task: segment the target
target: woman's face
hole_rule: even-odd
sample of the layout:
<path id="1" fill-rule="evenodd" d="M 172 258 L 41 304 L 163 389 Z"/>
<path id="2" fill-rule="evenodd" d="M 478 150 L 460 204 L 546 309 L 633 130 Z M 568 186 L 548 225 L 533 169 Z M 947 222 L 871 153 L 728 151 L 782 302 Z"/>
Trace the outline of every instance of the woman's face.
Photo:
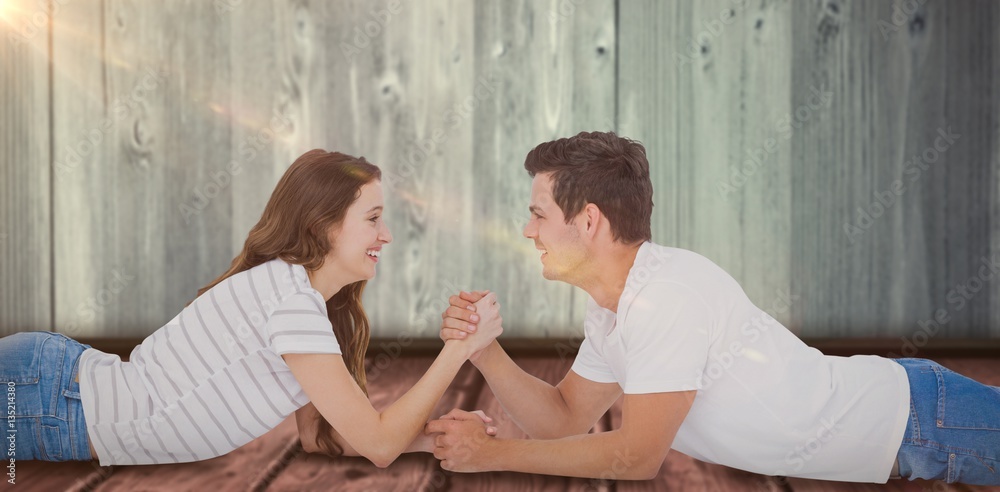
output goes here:
<path id="1" fill-rule="evenodd" d="M 381 253 L 382 246 L 391 242 L 392 236 L 382 217 L 384 204 L 381 182 L 376 180 L 362 186 L 359 198 L 349 208 L 339 231 L 331 231 L 331 242 L 333 249 L 330 253 L 331 260 L 336 266 L 334 271 L 349 283 L 372 279 L 375 275 L 375 266 Z"/>

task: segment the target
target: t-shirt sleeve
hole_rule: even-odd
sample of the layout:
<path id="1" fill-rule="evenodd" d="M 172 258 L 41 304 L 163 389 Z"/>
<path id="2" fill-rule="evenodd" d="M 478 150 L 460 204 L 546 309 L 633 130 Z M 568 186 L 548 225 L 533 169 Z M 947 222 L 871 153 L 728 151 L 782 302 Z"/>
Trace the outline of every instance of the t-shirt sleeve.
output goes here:
<path id="1" fill-rule="evenodd" d="M 591 334 L 586 334 L 581 344 L 580 348 L 571 368 L 571 370 L 583 378 L 600 383 L 613 383 L 618 382 L 614 376 L 610 368 L 601 355 L 597 353 L 596 349 L 590 339 Z"/>
<path id="2" fill-rule="evenodd" d="M 276 354 L 295 353 L 319 353 L 342 354 L 341 350 L 324 307 L 320 304 L 320 300 L 304 292 L 289 295 L 272 313 L 266 325 L 266 331 L 272 348 Z"/>
<path id="3" fill-rule="evenodd" d="M 626 348 L 626 371 L 625 382 L 622 386 L 624 394 L 636 394 L 694 390 L 703 388 L 702 377 L 709 355 L 710 331 L 713 321 L 710 308 L 701 297 L 687 287 L 680 284 L 669 282 L 654 282 L 642 287 L 628 309 L 621 335 Z"/>

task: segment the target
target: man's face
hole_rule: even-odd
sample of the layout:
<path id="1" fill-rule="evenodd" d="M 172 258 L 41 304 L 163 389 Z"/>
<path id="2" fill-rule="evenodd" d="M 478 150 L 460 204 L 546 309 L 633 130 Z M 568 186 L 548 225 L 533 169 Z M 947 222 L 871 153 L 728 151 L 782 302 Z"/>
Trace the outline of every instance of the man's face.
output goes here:
<path id="1" fill-rule="evenodd" d="M 567 224 L 562 211 L 553 199 L 551 173 L 539 173 L 533 178 L 529 208 L 531 216 L 523 231 L 525 237 L 534 241 L 536 247 L 541 253 L 540 260 L 543 266 L 543 277 L 549 280 L 561 280 L 570 284 L 583 273 L 583 265 L 588 257 L 587 251 L 581 239 L 578 222 Z"/>

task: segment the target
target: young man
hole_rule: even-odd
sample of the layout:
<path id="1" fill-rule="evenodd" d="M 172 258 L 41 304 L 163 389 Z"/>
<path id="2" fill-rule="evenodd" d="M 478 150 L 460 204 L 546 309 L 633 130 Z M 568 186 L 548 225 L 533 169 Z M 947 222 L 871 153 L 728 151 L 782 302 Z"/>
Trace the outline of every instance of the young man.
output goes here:
<path id="1" fill-rule="evenodd" d="M 980 384 L 926 359 L 888 359 L 876 356 L 833 357 L 808 346 L 749 299 L 736 281 L 713 262 L 695 252 L 653 244 L 651 238 L 652 189 L 644 147 L 612 133 L 584 133 L 539 145 L 528 154 L 524 166 L 532 178 L 530 220 L 523 232 L 540 250 L 544 278 L 573 284 L 589 293 L 583 340 L 571 370 L 556 387 L 523 372 L 495 341 L 472 359 L 509 416 L 533 439 L 511 440 L 488 437 L 480 418 L 458 410 L 427 425 L 426 433 L 437 433 L 435 454 L 445 469 L 465 472 L 499 470 L 595 478 L 648 479 L 655 476 L 671 447 L 694 458 L 757 473 L 841 481 L 884 483 L 899 476 L 979 484 L 1000 484 L 1000 389 Z M 452 297 L 440 331 L 443 339 L 462 338 L 477 322 L 470 304 L 484 293 L 463 293 Z M 586 433 L 624 391 L 621 428 L 604 433 Z"/>

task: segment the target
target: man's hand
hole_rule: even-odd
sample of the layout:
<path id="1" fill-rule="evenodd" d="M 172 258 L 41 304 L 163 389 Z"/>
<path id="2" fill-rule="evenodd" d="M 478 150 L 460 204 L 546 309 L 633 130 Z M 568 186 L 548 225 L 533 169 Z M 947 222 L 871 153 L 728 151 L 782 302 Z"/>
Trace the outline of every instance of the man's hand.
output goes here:
<path id="1" fill-rule="evenodd" d="M 479 472 L 491 470 L 491 446 L 495 445 L 495 439 L 490 433 L 484 419 L 485 415 L 481 411 L 469 412 L 458 409 L 454 409 L 440 419 L 429 422 L 425 427 L 425 434 L 435 434 L 433 455 L 441 461 L 441 467 L 446 470 L 458 472 Z"/>
<path id="2" fill-rule="evenodd" d="M 463 291 L 458 295 L 454 295 L 449 298 L 450 306 L 441 314 L 443 319 L 439 336 L 444 341 L 451 339 L 464 339 L 477 331 L 480 317 L 474 304 L 490 293 L 488 290 L 467 292 Z M 474 364 L 488 348 L 474 353 L 469 359 Z"/>
<path id="3" fill-rule="evenodd" d="M 435 446 L 435 438 L 437 434 L 420 433 L 415 439 L 407 451 L 413 452 L 414 451 L 433 453 Z M 497 428 L 493 425 L 493 419 L 485 414 L 482 410 L 477 410 L 472 412 L 465 412 L 479 417 L 486 427 L 486 433 L 491 436 L 495 436 L 497 432 Z M 456 409 L 449 413 L 439 418 L 443 420 L 448 419 L 454 419 L 456 414 Z"/>

